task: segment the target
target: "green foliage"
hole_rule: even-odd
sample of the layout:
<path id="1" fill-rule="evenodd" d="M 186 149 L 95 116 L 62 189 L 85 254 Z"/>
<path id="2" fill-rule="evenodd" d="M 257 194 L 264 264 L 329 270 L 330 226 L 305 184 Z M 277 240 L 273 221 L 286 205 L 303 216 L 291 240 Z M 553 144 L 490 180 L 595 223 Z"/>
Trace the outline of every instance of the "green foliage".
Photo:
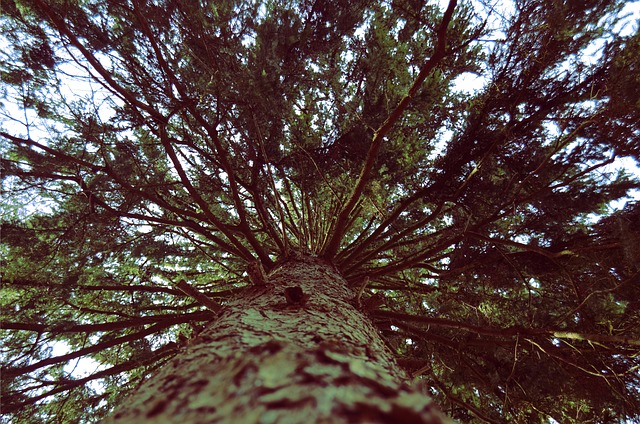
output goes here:
<path id="1" fill-rule="evenodd" d="M 292 248 L 332 260 L 357 291 L 368 277 L 362 302 L 379 305 L 368 313 L 411 374 L 424 381 L 449 414 L 464 422 L 609 422 L 639 419 L 640 206 L 631 200 L 620 211 L 613 208 L 638 192 L 638 177 L 619 169 L 622 158 L 636 166 L 640 158 L 639 34 L 619 23 L 624 1 L 594 0 L 580 2 L 520 0 L 501 10 L 488 9 L 483 1 L 461 2 L 450 14 L 423 0 L 363 1 L 218 1 L 8 0 L 0 2 L 3 53 L 0 57 L 0 141 L 3 200 L 0 221 L 3 283 L 0 300 L 3 413 L 14 422 L 94 422 L 168 359 L 214 315 L 175 286 L 182 280 L 220 304 L 247 286 L 246 265 L 258 259 L 267 270 Z M 466 88 L 472 76 L 483 86 Z"/>

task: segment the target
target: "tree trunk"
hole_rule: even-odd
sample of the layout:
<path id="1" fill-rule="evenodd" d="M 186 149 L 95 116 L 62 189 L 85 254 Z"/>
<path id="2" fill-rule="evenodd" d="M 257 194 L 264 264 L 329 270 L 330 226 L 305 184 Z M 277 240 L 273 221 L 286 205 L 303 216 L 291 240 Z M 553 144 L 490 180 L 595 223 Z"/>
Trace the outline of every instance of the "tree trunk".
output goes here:
<path id="1" fill-rule="evenodd" d="M 154 376 L 142 385 L 106 422 L 111 423 L 177 423 L 181 424 L 218 422 L 253 423 L 431 423 L 448 422 L 423 392 L 408 384 L 405 372 L 397 366 L 392 354 L 366 316 L 352 305 L 353 293 L 334 267 L 318 259 L 306 257 L 290 260 L 275 268 L 264 285 L 255 285 L 238 298 L 226 305 L 215 320 Z"/>

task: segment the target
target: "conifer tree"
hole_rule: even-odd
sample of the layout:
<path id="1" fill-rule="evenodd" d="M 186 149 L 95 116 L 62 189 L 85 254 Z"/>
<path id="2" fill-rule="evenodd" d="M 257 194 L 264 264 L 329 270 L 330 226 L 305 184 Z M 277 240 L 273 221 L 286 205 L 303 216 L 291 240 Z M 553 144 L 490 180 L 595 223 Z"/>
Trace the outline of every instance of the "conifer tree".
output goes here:
<path id="1" fill-rule="evenodd" d="M 111 0 L 5 0 L 1 1 L 0 108 L 2 278 L 1 301 L 2 414 L 10 422 L 94 422 L 105 417 L 157 418 L 192 414 L 247 421 L 333 417 L 338 422 L 439 422 L 430 396 L 446 415 L 462 422 L 620 422 L 640 419 L 640 206 L 630 197 L 638 194 L 638 178 L 632 171 L 640 159 L 640 34 L 624 0 L 515 0 L 511 2 L 398 0 L 387 1 Z M 170 368 L 190 362 L 190 378 L 178 381 Z"/>

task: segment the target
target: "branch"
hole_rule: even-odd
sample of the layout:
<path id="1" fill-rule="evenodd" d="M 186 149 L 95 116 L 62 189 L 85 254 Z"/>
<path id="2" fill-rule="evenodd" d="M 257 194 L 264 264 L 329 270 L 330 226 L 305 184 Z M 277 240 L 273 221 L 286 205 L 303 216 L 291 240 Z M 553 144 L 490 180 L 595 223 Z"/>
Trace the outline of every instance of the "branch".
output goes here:
<path id="1" fill-rule="evenodd" d="M 160 140 L 174 167 L 182 183 L 188 192 L 203 211 L 208 221 L 226 236 L 239 252 L 239 256 L 246 260 L 250 260 L 252 256 L 248 249 L 234 236 L 230 227 L 217 218 L 210 209 L 208 204 L 202 197 L 196 188 L 194 187 L 186 173 L 172 145 L 166 132 L 166 128 L 162 127 L 161 131 Z"/>
<path id="2" fill-rule="evenodd" d="M 376 255 L 384 251 L 391 249 L 396 242 L 400 240 L 406 240 L 408 235 L 415 230 L 424 226 L 435 219 L 442 211 L 445 203 L 440 203 L 430 214 L 413 224 L 401 230 L 394 233 L 390 233 L 380 234 L 393 220 L 387 219 L 373 231 L 371 235 L 369 236 L 349 253 L 343 261 L 348 264 L 347 270 L 354 269 L 365 263 Z M 366 251 L 367 247 L 370 247 L 385 239 L 386 237 L 390 237 L 385 242 L 372 249 Z M 393 213 L 394 219 L 401 214 L 402 208 L 397 208 Z M 434 237 L 433 233 L 428 237 Z M 355 245 L 354 241 L 351 245 Z"/>
<path id="3" fill-rule="evenodd" d="M 195 321 L 203 321 L 212 319 L 211 313 L 204 311 L 185 314 L 166 314 L 151 316 L 140 317 L 129 320 L 117 321 L 94 324 L 77 324 L 70 322 L 51 324 L 25 323 L 0 321 L 0 328 L 4 330 L 13 330 L 32 331 L 40 333 L 48 332 L 57 334 L 64 333 L 87 333 L 113 331 L 154 323 L 165 322 L 170 319 L 173 324 Z"/>
<path id="4" fill-rule="evenodd" d="M 548 329 L 533 329 L 516 326 L 505 328 L 472 325 L 461 322 L 443 318 L 439 318 L 420 316 L 388 311 L 378 310 L 371 313 L 374 317 L 394 319 L 407 322 L 418 322 L 440 327 L 459 329 L 482 335 L 510 337 L 549 337 L 561 339 L 567 339 L 580 340 L 589 342 L 622 344 L 632 346 L 640 346 L 640 339 L 624 336 L 617 336 Z"/>
<path id="5" fill-rule="evenodd" d="M 153 195 L 142 189 L 133 186 L 119 176 L 109 165 L 101 166 L 74 157 L 28 138 L 27 139 L 14 136 L 0 131 L 0 135 L 17 144 L 23 143 L 40 149 L 55 156 L 72 162 L 89 169 L 95 173 L 102 171 L 128 192 L 138 195 L 183 218 L 182 222 L 159 217 L 121 211 L 112 207 L 95 193 L 91 192 L 84 182 L 79 177 L 67 178 L 77 182 L 84 192 L 92 195 L 92 200 L 106 210 L 119 217 L 125 217 L 167 225 L 181 226 L 192 229 L 210 239 L 220 247 L 231 254 L 242 256 L 238 245 L 246 250 L 239 242 L 233 246 L 211 233 L 200 225 L 184 217 L 185 216 L 204 221 L 205 217 L 184 208 L 180 208 L 172 205 L 167 201 L 158 196 Z M 213 224 L 226 235 L 228 234 L 220 227 L 229 228 L 217 220 Z M 211 218 L 211 213 L 206 217 Z M 243 253 L 250 255 L 247 251 Z"/>
<path id="6" fill-rule="evenodd" d="M 187 109 L 192 116 L 203 125 L 211 137 L 219 156 L 220 163 L 227 174 L 232 196 L 240 221 L 240 228 L 243 234 L 265 264 L 270 265 L 271 261 L 254 235 L 247 221 L 247 216 L 244 204 L 240 198 L 233 168 L 227 158 L 228 153 L 219 141 L 217 134 L 191 104 L 193 102 L 187 102 Z M 248 261 L 253 258 L 250 252 L 237 240 L 228 227 L 219 220 L 211 211 L 208 205 L 191 183 L 183 168 L 166 133 L 166 129 L 163 124 L 160 128 L 160 137 L 162 144 L 170 158 L 184 186 L 204 212 L 207 217 L 232 243 L 238 250 L 242 258 Z M 189 99 L 188 93 L 181 81 L 172 70 L 164 57 L 146 18 L 142 12 L 138 2 L 134 0 L 134 12 L 145 34 L 151 45 L 160 67 L 168 77 L 171 84 L 175 86 L 183 102 Z"/>
<path id="7" fill-rule="evenodd" d="M 375 132 L 361 172 L 354 188 L 347 202 L 339 213 L 334 230 L 330 239 L 323 249 L 322 256 L 331 259 L 336 255 L 343 237 L 348 229 L 349 217 L 360 198 L 366 186 L 383 140 L 386 135 L 400 118 L 427 77 L 437 66 L 445 55 L 446 49 L 446 31 L 452 19 L 457 0 L 450 0 L 437 33 L 437 45 L 434 53 L 424 64 L 421 68 L 418 76 L 409 90 L 408 94 L 403 98 L 383 123 Z"/>
<path id="8" fill-rule="evenodd" d="M 72 32 L 61 16 L 45 2 L 41 0 L 36 0 L 37 4 L 47 16 L 62 35 L 68 38 L 72 45 L 79 50 L 82 55 L 105 81 L 107 85 L 121 95 L 123 99 L 133 107 L 148 113 L 154 120 L 160 123 L 166 123 L 166 118 L 157 110 L 148 104 L 142 102 L 129 90 L 118 83 L 112 76 L 110 72 L 103 67 L 99 61 L 81 42 Z M 236 248 L 240 256 L 248 260 L 252 258 L 250 252 L 238 241 L 234 237 L 228 227 L 218 221 L 203 203 L 198 201 L 198 196 L 194 196 L 194 200 L 201 206 L 209 219 L 217 228 L 225 234 Z M 265 263 L 270 263 L 268 256 L 264 253 L 261 257 Z M 252 239 L 251 234 L 247 234 L 247 231 L 242 231 L 251 243 Z M 229 169 L 226 169 L 231 182 L 234 182 L 232 174 Z M 221 152 L 223 164 L 227 162 L 223 152 Z M 171 152 L 167 152 L 170 156 L 175 165 L 176 160 L 171 154 Z M 239 200 L 236 195 L 234 198 L 237 208 Z M 167 148 L 166 140 L 163 140 L 163 145 Z M 193 191 L 189 190 L 190 194 L 193 196 Z M 257 251 L 261 253 L 258 245 Z M 180 176 L 184 183 L 183 175 Z M 185 187 L 189 189 L 189 184 Z M 179 174 L 181 169 L 178 167 Z"/>
<path id="9" fill-rule="evenodd" d="M 68 354 L 55 357 L 51 357 L 26 366 L 10 369 L 3 370 L 3 378 L 8 378 L 28 373 L 43 367 L 64 362 L 109 348 L 120 344 L 139 339 L 162 330 L 175 324 L 173 323 L 162 322 L 151 326 L 141 331 L 129 334 L 125 336 L 119 337 L 85 348 L 72 352 Z"/>
<path id="10" fill-rule="evenodd" d="M 5 284 L 13 286 L 48 288 L 60 286 L 60 288 L 77 290 L 92 291 L 114 291 L 137 292 L 162 293 L 177 295 L 182 295 L 179 291 L 171 288 L 159 286 L 129 285 L 91 285 L 73 284 L 73 282 L 68 279 L 64 280 L 63 284 L 57 284 L 50 282 L 40 281 L 25 279 L 17 279 Z"/>
<path id="11" fill-rule="evenodd" d="M 555 338 L 562 339 L 567 339 L 580 340 L 589 342 L 623 344 L 633 346 L 640 346 L 640 339 L 624 336 L 620 336 L 596 334 L 591 334 L 568 331 L 557 331 L 551 330 L 547 332 Z"/>
<path id="12" fill-rule="evenodd" d="M 189 296 L 208 309 L 216 314 L 221 310 L 221 306 L 199 291 L 190 285 L 183 279 L 176 283 L 176 285 L 180 290 Z"/>
<path id="13" fill-rule="evenodd" d="M 105 81 L 107 85 L 121 95 L 124 100 L 134 107 L 142 110 L 146 112 L 156 120 L 163 121 L 164 119 L 161 113 L 149 105 L 140 101 L 135 95 L 115 81 L 110 72 L 104 68 L 98 59 L 81 43 L 79 39 L 69 28 L 62 17 L 50 6 L 44 1 L 40 0 L 36 0 L 36 3 L 51 21 L 59 32 L 68 39 L 73 46 L 80 51 L 83 56 Z"/>
<path id="14" fill-rule="evenodd" d="M 83 385 L 90 381 L 118 374 L 143 366 L 151 364 L 165 357 L 175 353 L 177 350 L 177 346 L 174 342 L 170 342 L 156 350 L 146 357 L 141 359 L 137 358 L 106 369 L 95 373 L 83 378 L 71 380 L 66 380 L 63 384 L 56 382 L 57 387 L 49 391 L 30 398 L 23 402 L 17 403 L 8 403 L 3 410 L 3 414 L 15 413 L 22 408 L 28 405 L 32 405 L 44 398 L 49 397 L 62 392 L 70 390 Z M 7 397 L 10 399 L 11 393 L 9 392 Z"/>
<path id="15" fill-rule="evenodd" d="M 546 249 L 534 245 L 521 243 L 510 240 L 494 238 L 486 236 L 474 231 L 468 231 L 465 233 L 474 237 L 487 242 L 518 248 L 522 250 L 539 254 L 555 262 L 555 259 L 567 255 L 576 255 L 572 250 L 565 250 L 558 252 L 552 252 Z"/>
<path id="16" fill-rule="evenodd" d="M 394 319 L 407 322 L 417 322 L 442 327 L 459 329 L 484 335 L 501 336 L 514 336 L 518 335 L 520 331 L 526 331 L 526 329 L 517 327 L 505 328 L 500 328 L 484 326 L 477 326 L 453 320 L 442 318 L 437 318 L 413 315 L 402 313 L 381 310 L 377 310 L 371 313 L 374 317 Z"/>
<path id="17" fill-rule="evenodd" d="M 494 420 L 487 416 L 483 414 L 480 410 L 469 403 L 464 401 L 462 398 L 454 394 L 446 388 L 444 384 L 438 380 L 433 372 L 431 372 L 430 376 L 435 386 L 441 391 L 445 394 L 446 398 L 468 410 L 479 418 L 485 422 L 490 423 L 498 423 L 499 421 Z"/>

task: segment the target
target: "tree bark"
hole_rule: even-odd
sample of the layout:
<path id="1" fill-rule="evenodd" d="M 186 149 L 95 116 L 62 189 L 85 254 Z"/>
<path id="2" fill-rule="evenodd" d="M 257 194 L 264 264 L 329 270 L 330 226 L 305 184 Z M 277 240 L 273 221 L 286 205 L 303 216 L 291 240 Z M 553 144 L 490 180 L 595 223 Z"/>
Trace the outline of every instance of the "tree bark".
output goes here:
<path id="1" fill-rule="evenodd" d="M 354 294 L 333 266 L 317 258 L 303 257 L 288 260 L 276 267 L 261 285 L 254 285 L 233 301 L 225 305 L 216 319 L 154 376 L 142 385 L 106 422 L 111 423 L 209 423 L 213 422 L 256 423 L 431 423 L 451 422 L 440 413 L 426 394 L 408 383 L 408 376 L 396 363 L 393 356 L 366 315 L 352 305 Z"/>

